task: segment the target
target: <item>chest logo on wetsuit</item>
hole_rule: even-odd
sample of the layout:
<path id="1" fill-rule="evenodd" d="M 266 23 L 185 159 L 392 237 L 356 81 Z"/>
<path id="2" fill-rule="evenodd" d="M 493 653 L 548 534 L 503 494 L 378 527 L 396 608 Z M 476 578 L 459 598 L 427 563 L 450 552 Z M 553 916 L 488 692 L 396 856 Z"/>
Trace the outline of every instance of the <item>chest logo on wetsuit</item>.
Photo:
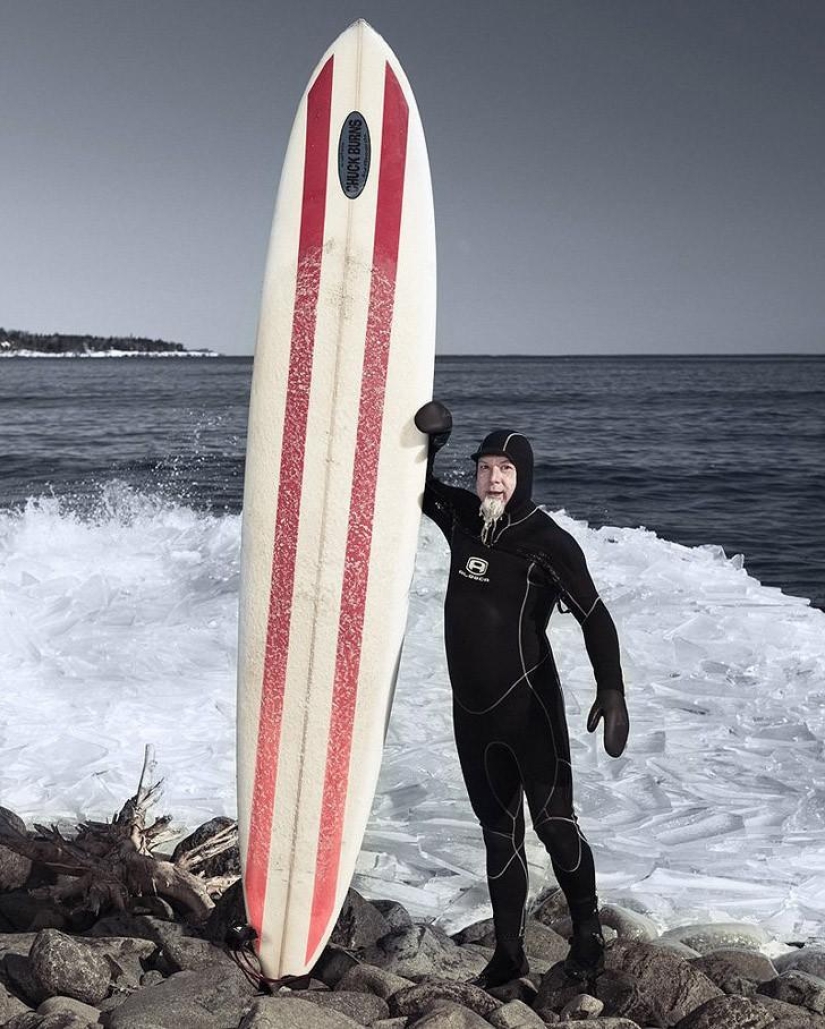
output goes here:
<path id="1" fill-rule="evenodd" d="M 467 562 L 465 569 L 459 569 L 458 574 L 466 578 L 481 582 L 490 582 L 489 578 L 485 577 L 488 567 L 488 561 L 477 557 L 470 557 Z"/>

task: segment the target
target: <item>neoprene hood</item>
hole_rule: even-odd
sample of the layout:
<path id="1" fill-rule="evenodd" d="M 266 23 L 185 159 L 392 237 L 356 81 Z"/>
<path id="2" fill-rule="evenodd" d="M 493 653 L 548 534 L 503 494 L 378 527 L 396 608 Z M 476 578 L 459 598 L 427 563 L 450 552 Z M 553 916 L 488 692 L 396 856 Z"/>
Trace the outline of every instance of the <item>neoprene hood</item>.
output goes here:
<path id="1" fill-rule="evenodd" d="M 531 500 L 533 480 L 533 451 L 529 441 L 522 433 L 499 429 L 492 432 L 486 436 L 476 451 L 471 455 L 471 459 L 477 463 L 480 458 L 486 456 L 503 456 L 508 458 L 516 468 L 517 476 L 516 487 L 508 505 L 508 510 L 516 511 Z"/>

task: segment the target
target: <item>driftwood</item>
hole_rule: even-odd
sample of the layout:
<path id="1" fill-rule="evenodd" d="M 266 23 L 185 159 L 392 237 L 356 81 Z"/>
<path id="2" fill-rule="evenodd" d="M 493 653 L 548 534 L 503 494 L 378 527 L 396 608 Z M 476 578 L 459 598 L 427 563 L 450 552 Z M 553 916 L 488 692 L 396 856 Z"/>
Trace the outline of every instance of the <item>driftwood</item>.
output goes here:
<path id="1" fill-rule="evenodd" d="M 194 873 L 200 863 L 237 845 L 237 829 L 234 824 L 222 830 L 174 862 L 154 854 L 154 850 L 174 836 L 169 830 L 170 818 L 166 816 L 148 823 L 148 810 L 160 791 L 162 780 L 146 785 L 155 767 L 152 748 L 147 747 L 138 789 L 111 822 L 83 822 L 71 838 L 63 835 L 58 828 L 35 825 L 33 833 L 21 831 L 0 815 L 0 844 L 61 877 L 57 885 L 39 888 L 38 894 L 71 909 L 85 909 L 97 915 L 106 910 L 125 910 L 131 901 L 142 896 L 158 896 L 174 903 L 193 921 L 203 921 L 215 905 L 210 893 L 219 893 L 229 885 L 225 876 L 207 880 Z"/>

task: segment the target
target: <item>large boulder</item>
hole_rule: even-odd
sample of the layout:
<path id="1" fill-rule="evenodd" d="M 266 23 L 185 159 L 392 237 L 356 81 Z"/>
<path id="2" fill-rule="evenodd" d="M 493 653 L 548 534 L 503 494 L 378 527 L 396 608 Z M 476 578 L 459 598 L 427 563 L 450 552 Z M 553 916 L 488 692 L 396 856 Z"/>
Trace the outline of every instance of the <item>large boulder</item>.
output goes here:
<path id="1" fill-rule="evenodd" d="M 640 995 L 663 1013 L 671 1023 L 677 1022 L 702 1004 L 716 996 L 722 995 L 722 991 L 704 974 L 679 956 L 646 943 L 617 939 L 606 952 L 605 959 L 606 969 L 632 979 L 639 988 Z"/>
<path id="2" fill-rule="evenodd" d="M 391 930 L 391 926 L 378 909 L 354 890 L 350 889 L 343 905 L 330 939 L 332 943 L 349 950 L 362 951 L 370 947 Z"/>
<path id="3" fill-rule="evenodd" d="M 489 1029 L 489 1022 L 471 1010 L 455 1002 L 442 999 L 432 1002 L 420 1017 L 408 1023 L 409 1029 Z"/>
<path id="4" fill-rule="evenodd" d="M 361 954 L 363 960 L 400 976 L 412 979 L 423 976 L 436 976 L 450 979 L 465 980 L 480 972 L 486 962 L 477 955 L 466 952 L 466 948 L 457 946 L 447 935 L 431 926 L 416 925 L 389 932 Z"/>
<path id="5" fill-rule="evenodd" d="M 334 987 L 336 991 L 352 991 L 372 994 L 386 1000 L 394 994 L 415 984 L 410 980 L 369 964 L 361 963 L 353 966 L 347 971 Z"/>
<path id="6" fill-rule="evenodd" d="M 501 1002 L 489 995 L 486 991 L 469 983 L 431 979 L 395 993 L 389 999 L 389 1013 L 393 1016 L 403 1015 L 418 1017 L 424 1014 L 435 1001 L 446 1001 L 459 1004 L 486 1018 L 492 1011 L 501 1006 Z"/>
<path id="7" fill-rule="evenodd" d="M 54 929 L 46 929 L 37 934 L 31 949 L 29 959 L 33 975 L 47 996 L 66 996 L 94 1006 L 109 994 L 111 979 L 111 970 L 103 955 L 84 941 L 74 938 Z"/>
<path id="8" fill-rule="evenodd" d="M 236 1026 L 252 1004 L 255 990 L 238 970 L 216 973 L 213 968 L 200 971 L 185 971 L 176 973 L 158 985 L 144 988 L 128 997 L 119 1006 L 105 1014 L 103 1024 L 109 1029 L 154 1029 L 173 1026 L 177 1029 L 224 1029 L 228 1026 Z"/>
<path id="9" fill-rule="evenodd" d="M 770 936 L 761 927 L 747 923 L 725 923 L 692 924 L 673 928 L 662 934 L 661 939 L 679 942 L 702 954 L 723 948 L 736 947 L 755 950 L 771 942 Z"/>
<path id="10" fill-rule="evenodd" d="M 390 1012 L 386 1001 L 374 994 L 351 991 L 338 990 L 325 992 L 317 991 L 302 993 L 300 998 L 316 1004 L 325 1009 L 339 1012 L 364 1026 L 369 1026 L 378 1019 L 389 1017 Z"/>
<path id="11" fill-rule="evenodd" d="M 806 946 L 792 951 L 774 959 L 773 963 L 778 973 L 794 969 L 825 979 L 825 947 L 810 947 Z"/>
<path id="12" fill-rule="evenodd" d="M 825 980 L 792 968 L 771 980 L 760 984 L 756 991 L 760 994 L 798 1006 L 803 1007 L 814 1014 L 819 1015 L 825 1014 Z"/>
<path id="13" fill-rule="evenodd" d="M 735 1029 L 760 1029 L 775 1024 L 773 1017 L 767 1010 L 744 996 L 725 996 L 713 998 L 701 1005 L 677 1023 L 677 1029 Z"/>
<path id="14" fill-rule="evenodd" d="M 361 1024 L 338 1011 L 321 1007 L 307 1000 L 290 995 L 279 995 L 273 997 L 259 998 L 254 1001 L 238 1025 L 238 1029 L 361 1029 Z M 188 1027 L 176 1024 L 174 1029 L 188 1029 Z"/>

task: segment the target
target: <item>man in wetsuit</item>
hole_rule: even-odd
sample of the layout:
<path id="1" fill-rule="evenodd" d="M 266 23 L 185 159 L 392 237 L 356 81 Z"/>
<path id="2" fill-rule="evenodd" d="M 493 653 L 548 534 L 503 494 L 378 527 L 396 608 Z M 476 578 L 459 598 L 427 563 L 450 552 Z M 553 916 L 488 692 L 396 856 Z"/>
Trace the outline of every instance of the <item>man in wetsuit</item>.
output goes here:
<path id="1" fill-rule="evenodd" d="M 445 406 L 433 400 L 416 413 L 416 426 L 430 438 L 423 511 L 440 527 L 451 547 L 451 564 L 445 603 L 445 645 L 453 695 L 454 727 L 460 763 L 471 803 L 483 831 L 496 942 L 493 959 L 473 982 L 489 989 L 528 972 L 523 946 L 528 878 L 525 854 L 523 799 L 525 794 L 536 833 L 547 848 L 556 877 L 568 903 L 574 929 L 564 971 L 573 979 L 591 980 L 603 966 L 604 943 L 598 913 L 592 851 L 578 825 L 573 806 L 569 741 L 562 694 L 546 631 L 552 608 L 563 603 L 580 623 L 596 679 L 597 695 L 586 724 L 591 733 L 604 717 L 606 751 L 616 758 L 624 749 L 629 727 L 615 626 L 590 577 L 584 556 L 575 540 L 532 502 L 533 455 L 529 441 L 520 433 L 501 430 L 490 433 L 472 456 L 476 463 L 476 493 L 446 485 L 433 476 L 434 456 L 449 438 L 453 420 Z"/>

